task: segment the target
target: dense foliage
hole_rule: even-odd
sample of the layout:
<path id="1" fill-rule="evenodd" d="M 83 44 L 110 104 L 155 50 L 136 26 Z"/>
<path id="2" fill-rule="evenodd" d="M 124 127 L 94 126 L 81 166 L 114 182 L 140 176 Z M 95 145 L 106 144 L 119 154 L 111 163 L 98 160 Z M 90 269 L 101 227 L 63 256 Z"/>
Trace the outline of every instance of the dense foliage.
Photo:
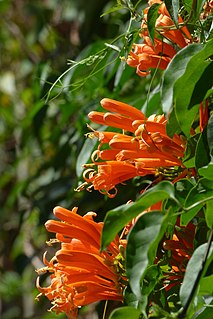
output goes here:
<path id="1" fill-rule="evenodd" d="M 213 70 L 212 1 L 134 1 L 127 0 L 107 1 L 23 1 L 0 1 L 1 27 L 0 33 L 2 52 L 1 56 L 0 111 L 1 148 L 0 155 L 1 214 L 0 311 L 2 319 L 31 318 L 62 318 L 71 317 L 86 318 L 183 318 L 212 319 L 213 287 L 212 261 L 213 207 L 213 153 L 212 76 Z M 52 312 L 46 312 L 50 307 L 49 300 L 41 296 L 37 302 L 38 289 L 53 302 Z M 55 236 L 47 233 L 44 224 L 49 232 L 56 233 L 56 239 L 50 239 L 47 248 L 45 241 Z M 41 257 L 47 249 L 49 254 L 44 258 L 45 268 Z M 40 278 L 36 288 L 35 283 L 37 275 L 36 268 Z M 85 306 L 77 312 L 77 307 Z"/>

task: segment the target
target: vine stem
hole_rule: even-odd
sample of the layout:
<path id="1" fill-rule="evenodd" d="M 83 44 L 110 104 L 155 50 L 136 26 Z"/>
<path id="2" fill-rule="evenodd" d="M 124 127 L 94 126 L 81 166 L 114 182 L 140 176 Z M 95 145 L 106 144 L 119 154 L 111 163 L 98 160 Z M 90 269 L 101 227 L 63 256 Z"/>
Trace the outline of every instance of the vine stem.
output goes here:
<path id="1" fill-rule="evenodd" d="M 208 241 L 208 245 L 202 262 L 202 266 L 199 272 L 198 273 L 197 277 L 194 283 L 192 290 L 184 307 L 178 316 L 178 319 L 182 319 L 186 318 L 187 312 L 190 305 L 194 297 L 194 295 L 196 291 L 203 273 L 208 257 L 211 246 L 211 245 L 213 238 L 213 229 L 212 227 Z"/>

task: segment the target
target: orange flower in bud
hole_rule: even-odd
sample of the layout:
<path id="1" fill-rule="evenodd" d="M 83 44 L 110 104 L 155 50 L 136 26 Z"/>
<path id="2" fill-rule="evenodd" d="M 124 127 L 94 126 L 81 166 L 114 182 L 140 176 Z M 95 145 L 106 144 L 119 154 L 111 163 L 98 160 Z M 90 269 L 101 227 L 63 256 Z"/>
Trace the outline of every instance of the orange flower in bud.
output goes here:
<path id="1" fill-rule="evenodd" d="M 141 111 L 127 104 L 114 100 L 105 98 L 101 102 L 102 107 L 112 112 L 105 113 L 101 112 L 93 112 L 89 113 L 89 119 L 95 123 L 107 125 L 115 128 L 122 129 L 122 133 L 116 132 L 102 132 L 94 131 L 88 135 L 92 134 L 99 139 L 100 143 L 97 150 L 92 155 L 92 159 L 93 163 L 83 165 L 86 169 L 83 175 L 85 180 L 84 184 L 79 186 L 77 190 L 81 190 L 85 187 L 89 190 L 93 187 L 94 189 L 106 194 L 110 197 L 114 197 L 117 192 L 116 185 L 124 182 L 136 176 L 155 175 L 160 175 L 159 171 L 166 169 L 173 170 L 177 166 L 181 170 L 185 170 L 181 160 L 184 154 L 185 148 L 185 143 L 183 139 L 175 134 L 171 139 L 166 132 L 166 119 L 164 115 L 153 115 L 147 118 Z"/>
<path id="2" fill-rule="evenodd" d="M 96 223 L 92 218 L 97 214 L 90 212 L 83 216 L 77 215 L 77 207 L 70 211 L 61 207 L 56 207 L 53 212 L 60 221 L 54 220 L 49 220 L 45 225 L 48 231 L 56 233 L 56 239 L 51 241 L 50 244 L 56 242 L 60 243 L 61 247 L 49 262 L 44 254 L 44 261 L 45 267 L 37 271 L 39 275 L 46 272 L 50 273 L 51 282 L 49 286 L 44 288 L 39 285 L 39 276 L 37 282 L 37 287 L 40 292 L 39 296 L 44 295 L 53 303 L 51 310 L 58 314 L 62 312 L 66 313 L 68 318 L 76 318 L 79 307 L 101 300 L 112 300 L 123 301 L 122 294 L 126 278 L 123 264 L 124 258 L 121 251 L 121 247 L 125 248 L 126 240 L 119 240 L 118 236 L 108 247 L 106 251 L 100 252 L 100 240 L 103 223 Z"/>

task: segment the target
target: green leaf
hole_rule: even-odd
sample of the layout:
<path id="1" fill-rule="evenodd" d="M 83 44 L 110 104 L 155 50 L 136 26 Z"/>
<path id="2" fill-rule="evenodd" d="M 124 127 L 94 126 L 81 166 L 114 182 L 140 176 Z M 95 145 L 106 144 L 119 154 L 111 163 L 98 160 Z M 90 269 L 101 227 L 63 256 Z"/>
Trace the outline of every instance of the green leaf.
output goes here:
<path id="1" fill-rule="evenodd" d="M 152 5 L 148 11 L 147 16 L 147 23 L 148 33 L 153 45 L 154 45 L 155 29 L 155 24 L 157 19 L 159 15 L 158 11 L 160 4 L 156 3 Z"/>
<path id="2" fill-rule="evenodd" d="M 208 295 L 213 296 L 213 275 L 209 275 L 211 276 L 204 277 L 201 279 L 199 287 L 199 295 Z"/>
<path id="3" fill-rule="evenodd" d="M 109 318 L 110 319 L 139 319 L 140 315 L 140 311 L 139 310 L 132 307 L 130 307 L 126 306 L 126 307 L 119 308 L 114 310 L 111 314 Z"/>
<path id="4" fill-rule="evenodd" d="M 97 139 L 95 138 L 93 139 L 87 138 L 78 156 L 76 164 L 76 172 L 78 177 L 80 177 L 82 173 L 83 169 L 82 165 L 87 163 L 90 160 L 92 151 L 95 146 L 97 142 Z"/>
<path id="5" fill-rule="evenodd" d="M 179 4 L 179 0 L 166 0 L 164 1 L 167 9 L 177 28 L 179 27 L 178 24 L 178 18 Z"/>
<path id="6" fill-rule="evenodd" d="M 176 116 L 180 126 L 182 130 L 186 136 L 190 136 L 190 130 L 193 122 L 198 111 L 199 105 L 194 105 L 189 111 L 189 106 L 191 101 L 191 97 L 194 91 L 195 87 L 199 81 L 202 75 L 210 64 L 209 58 L 213 53 L 213 39 L 208 41 L 201 51 L 196 54 L 192 56 L 187 65 L 185 73 L 175 82 L 174 89 L 174 97 Z"/>
<path id="7" fill-rule="evenodd" d="M 200 309 L 197 316 L 196 317 L 196 313 L 194 317 L 193 315 L 193 319 L 212 319 L 212 315 L 213 301 L 208 305 L 207 304 L 202 312 L 200 312 Z"/>
<path id="8" fill-rule="evenodd" d="M 186 69 L 186 67 L 191 58 L 197 53 L 202 50 L 203 46 L 202 44 L 192 44 L 187 46 L 176 54 L 172 60 L 169 64 L 163 75 L 162 82 L 161 96 L 162 100 L 162 104 L 163 112 L 168 116 L 170 113 L 172 109 L 173 103 L 173 92 L 175 83 L 184 73 Z"/>
<path id="9" fill-rule="evenodd" d="M 205 128 L 200 136 L 198 140 L 196 149 L 195 154 L 195 166 L 197 169 L 202 167 L 208 164 L 210 160 L 209 150 L 207 138 L 207 127 L 205 127 Z"/>
<path id="10" fill-rule="evenodd" d="M 213 199 L 213 189 L 206 184 L 206 180 L 205 179 L 198 181 L 198 184 L 193 187 L 186 198 L 184 205 L 185 208 L 192 208 L 185 212 L 181 215 L 181 225 L 187 225 L 194 217 L 206 203 L 212 199 Z"/>
<path id="11" fill-rule="evenodd" d="M 131 230 L 128 237 L 128 241 L 126 251 L 126 270 L 129 281 L 130 286 L 133 292 L 138 298 L 139 300 L 142 298 L 141 291 L 141 286 L 142 280 L 145 274 L 146 269 L 148 265 L 152 265 L 156 256 L 158 245 L 164 234 L 165 230 L 168 225 L 168 221 L 170 217 L 170 213 L 165 216 L 159 211 L 152 211 L 141 216 Z"/>
<path id="12" fill-rule="evenodd" d="M 181 133 L 181 130 L 178 122 L 176 116 L 174 108 L 173 111 L 172 111 L 166 124 L 166 131 L 169 137 L 173 137 L 175 133 L 177 134 Z"/>
<path id="13" fill-rule="evenodd" d="M 197 279 L 198 274 L 202 271 L 202 275 L 204 275 L 206 270 L 208 266 L 211 262 L 213 258 L 213 243 L 212 243 L 205 266 L 205 268 L 203 264 L 205 259 L 205 256 L 207 251 L 208 243 L 205 243 L 197 248 L 194 252 L 192 256 L 187 265 L 187 266 L 183 282 L 180 289 L 180 299 L 183 306 L 185 306 L 192 292 L 192 290 Z"/>
<path id="14" fill-rule="evenodd" d="M 186 149 L 184 155 L 183 162 L 185 167 L 186 166 L 187 168 L 191 168 L 195 167 L 195 154 L 198 141 L 199 137 L 200 137 L 200 133 L 198 134 L 197 134 L 188 139 Z"/>
<path id="15" fill-rule="evenodd" d="M 198 169 L 198 173 L 202 176 L 210 180 L 213 180 L 213 160 L 206 166 L 204 166 Z"/>
<path id="16" fill-rule="evenodd" d="M 191 109 L 194 105 L 199 104 L 203 101 L 206 95 L 206 92 L 212 87 L 213 83 L 213 76 L 212 78 L 213 70 L 213 62 L 211 62 L 206 68 L 202 74 L 200 78 L 197 82 L 192 93 L 191 99 L 188 108 Z"/>
<path id="17" fill-rule="evenodd" d="M 171 183 L 167 181 L 163 181 L 145 192 L 135 203 L 127 204 L 122 205 L 114 209 L 109 211 L 106 215 L 103 228 L 101 242 L 101 250 L 105 249 L 113 240 L 120 230 L 129 222 L 134 218 L 152 205 L 162 200 L 170 198 L 174 198 L 174 187 Z"/>
<path id="18" fill-rule="evenodd" d="M 124 6 L 122 5 L 116 5 L 112 7 L 108 10 L 103 13 L 100 17 L 102 17 L 111 13 L 115 12 L 124 8 Z"/>
<path id="19" fill-rule="evenodd" d="M 211 200 L 209 200 L 206 204 L 205 216 L 207 225 L 210 229 L 213 227 L 213 210 L 212 212 L 213 206 L 213 199 Z"/>

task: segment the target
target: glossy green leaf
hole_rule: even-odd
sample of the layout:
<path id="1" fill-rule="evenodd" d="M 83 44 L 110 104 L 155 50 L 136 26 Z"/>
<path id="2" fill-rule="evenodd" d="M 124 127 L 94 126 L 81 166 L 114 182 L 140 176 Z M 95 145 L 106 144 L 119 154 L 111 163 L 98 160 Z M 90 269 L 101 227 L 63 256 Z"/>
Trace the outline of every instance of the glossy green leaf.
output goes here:
<path id="1" fill-rule="evenodd" d="M 158 11 L 160 4 L 156 3 L 155 3 L 149 8 L 147 16 L 147 23 L 148 33 L 153 45 L 154 45 L 155 30 L 155 26 L 156 20 L 157 19 L 159 15 Z"/>
<path id="2" fill-rule="evenodd" d="M 200 136 L 198 140 L 196 149 L 195 154 L 195 167 L 198 169 L 208 164 L 210 161 L 209 149 L 207 139 L 207 128 L 206 126 L 201 135 Z"/>
<path id="3" fill-rule="evenodd" d="M 199 105 L 195 105 L 189 110 L 190 103 L 191 101 L 191 97 L 193 93 L 196 86 L 206 69 L 211 63 L 208 59 L 213 53 L 213 39 L 206 43 L 206 44 L 201 51 L 196 54 L 192 56 L 187 65 L 186 70 L 182 76 L 175 82 L 174 89 L 174 96 L 175 108 L 177 119 L 182 130 L 186 136 L 190 136 L 190 130 L 193 122 L 198 112 Z"/>
<path id="4" fill-rule="evenodd" d="M 163 181 L 145 192 L 135 203 L 127 204 L 122 205 L 108 212 L 106 216 L 104 221 L 104 225 L 102 233 L 101 246 L 101 250 L 105 249 L 111 242 L 123 227 L 130 221 L 134 218 L 152 205 L 162 200 L 169 198 L 174 198 L 174 187 L 171 183 L 167 181 Z"/>
<path id="5" fill-rule="evenodd" d="M 185 306 L 188 300 L 188 299 L 192 292 L 194 285 L 197 280 L 197 276 L 201 271 L 203 276 L 204 275 L 207 268 L 213 259 L 213 243 L 211 246 L 205 266 L 203 265 L 205 258 L 207 250 L 208 244 L 206 243 L 197 248 L 194 252 L 192 256 L 187 265 L 187 266 L 183 282 L 180 289 L 180 299 L 183 306 Z"/>
<path id="6" fill-rule="evenodd" d="M 179 4 L 179 0 L 165 0 L 166 7 L 177 28 L 178 28 L 178 18 Z"/>
<path id="7" fill-rule="evenodd" d="M 126 306 L 126 307 L 119 308 L 114 310 L 111 314 L 109 318 L 110 319 L 139 319 L 140 315 L 140 311 L 139 310 L 132 307 L 130 307 Z"/>
<path id="8" fill-rule="evenodd" d="M 173 95 L 174 85 L 177 80 L 183 75 L 186 69 L 186 67 L 191 58 L 197 53 L 202 50 L 203 46 L 204 45 L 198 44 L 192 44 L 187 46 L 176 54 L 168 66 L 163 75 L 162 82 L 161 96 L 162 100 L 162 104 L 163 112 L 168 115 L 169 115 L 172 109 L 173 105 Z"/>
<path id="9" fill-rule="evenodd" d="M 131 230 L 128 237 L 128 241 L 126 251 L 126 268 L 127 276 L 129 280 L 130 286 L 133 292 L 138 298 L 140 300 L 142 296 L 141 293 L 142 280 L 145 274 L 146 269 L 148 265 L 152 265 L 154 261 L 159 243 L 163 236 L 166 228 L 168 225 L 169 214 L 165 216 L 159 211 L 153 211 L 143 215 L 139 218 L 134 226 Z"/>

